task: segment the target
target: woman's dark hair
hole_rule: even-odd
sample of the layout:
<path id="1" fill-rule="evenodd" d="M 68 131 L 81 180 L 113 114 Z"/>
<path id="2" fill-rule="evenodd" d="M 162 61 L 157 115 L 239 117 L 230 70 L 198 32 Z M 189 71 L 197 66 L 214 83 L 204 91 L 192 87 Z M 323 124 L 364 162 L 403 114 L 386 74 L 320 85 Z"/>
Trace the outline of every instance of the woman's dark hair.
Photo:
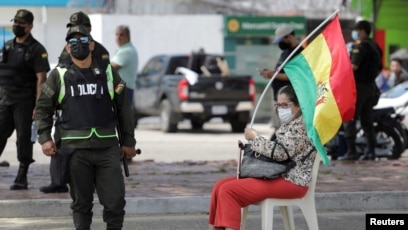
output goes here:
<path id="1" fill-rule="evenodd" d="M 297 106 L 299 106 L 299 103 L 295 92 L 292 86 L 290 85 L 286 85 L 279 89 L 278 94 L 278 95 L 280 94 L 284 94 L 288 96 L 286 97 L 288 97 L 290 101 L 295 102 L 293 103 Z"/>
<path id="2" fill-rule="evenodd" d="M 398 62 L 401 66 L 402 64 L 402 60 L 399 58 L 394 58 L 390 60 L 393 61 Z"/>

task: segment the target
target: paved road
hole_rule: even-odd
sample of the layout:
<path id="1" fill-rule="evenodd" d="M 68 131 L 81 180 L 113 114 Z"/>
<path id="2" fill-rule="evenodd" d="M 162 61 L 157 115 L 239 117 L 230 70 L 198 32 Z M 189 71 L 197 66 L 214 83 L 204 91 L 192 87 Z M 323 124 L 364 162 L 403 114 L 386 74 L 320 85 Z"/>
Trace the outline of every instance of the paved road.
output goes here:
<path id="1" fill-rule="evenodd" d="M 184 215 L 174 215 L 130 216 L 126 217 L 123 230 L 201 230 L 208 229 L 206 214 L 186 214 Z M 0 219 L 0 229 L 15 230 L 24 230 L 28 229 L 32 230 L 57 229 L 62 230 L 73 229 L 72 220 L 69 216 L 62 218 L 20 218 Z M 318 214 L 318 218 L 320 229 L 327 230 L 343 230 L 347 229 L 354 230 L 361 230 L 365 229 L 365 213 L 361 212 L 326 212 Z M 248 216 L 247 225 L 247 230 L 257 230 L 261 229 L 261 224 L 260 213 L 253 213 Z M 308 230 L 306 223 L 301 213 L 295 213 L 295 225 L 297 230 Z M 100 216 L 93 219 L 92 229 L 102 229 L 106 228 Z M 284 229 L 282 218 L 278 215 L 274 215 L 274 229 Z"/>
<path id="2" fill-rule="evenodd" d="M 204 160 L 223 160 L 236 159 L 238 150 L 237 143 L 238 140 L 244 140 L 243 133 L 231 133 L 229 124 L 216 119 L 209 123 L 205 123 L 203 131 L 191 131 L 189 122 L 182 122 L 179 126 L 179 132 L 175 133 L 162 133 L 159 129 L 158 118 L 145 118 L 140 121 L 135 133 L 138 148 L 142 149 L 142 155 L 138 156 L 136 160 L 146 160 L 151 159 L 157 162 L 166 162 L 168 163 L 187 160 L 199 161 Z M 15 133 L 9 139 L 5 150 L 0 159 L 0 161 L 7 160 L 12 164 L 17 165 L 15 140 Z M 37 142 L 34 146 L 34 158 L 37 164 L 48 164 L 50 159 L 42 154 L 41 147 Z M 254 124 L 253 127 L 266 136 L 269 136 L 270 130 L 268 124 Z"/>
<path id="3" fill-rule="evenodd" d="M 148 216 L 144 215 L 128 215 L 125 219 L 123 230 L 201 230 L 208 229 L 207 218 L 207 214 L 185 214 L 183 215 L 152 215 Z M 366 229 L 365 218 L 367 217 L 365 212 L 338 212 L 319 212 L 318 217 L 319 229 L 326 230 L 362 230 Z M 61 218 L 14 218 L 4 219 L 0 218 L 0 229 L 15 230 L 27 230 L 25 229 L 36 230 L 53 229 L 64 230 L 73 229 L 72 219 L 69 217 Z M 246 229 L 251 230 L 261 230 L 261 219 L 259 211 L 248 215 Z M 294 216 L 295 222 L 295 226 L 297 230 L 308 230 L 306 222 L 303 216 L 300 212 L 295 212 Z M 92 229 L 104 229 L 106 228 L 100 216 L 93 217 Z M 274 214 L 273 229 L 285 229 L 280 215 Z M 385 213 L 389 214 L 398 213 L 400 214 L 404 212 L 393 211 L 393 212 L 379 210 L 374 213 Z M 404 229 L 402 228 L 394 228 L 391 227 L 382 229 Z M 405 210 L 405 216 L 408 214 Z"/>
<path id="4" fill-rule="evenodd" d="M 144 119 L 136 131 L 136 137 L 138 141 L 137 147 L 142 149 L 143 153 L 135 160 L 146 160 L 150 159 L 159 162 L 174 162 L 188 160 L 198 161 L 213 160 L 223 160 L 236 159 L 238 151 L 237 146 L 237 140 L 244 140 L 242 133 L 238 134 L 231 133 L 229 124 L 216 121 L 206 124 L 202 132 L 191 131 L 189 123 L 184 121 L 179 127 L 180 131 L 173 134 L 165 134 L 159 131 L 159 126 L 156 119 Z M 365 213 L 381 213 L 379 207 L 386 208 L 382 213 L 406 213 L 408 205 L 401 196 L 405 194 L 393 195 L 394 196 L 381 194 L 373 195 L 361 194 L 350 195 L 354 198 L 361 198 L 358 203 L 349 198 L 344 198 L 339 202 L 340 197 L 327 197 L 323 199 L 328 206 L 317 205 L 320 229 L 338 230 L 349 229 L 365 229 Z M 153 229 L 157 230 L 188 229 L 207 229 L 207 215 L 205 211 L 169 214 L 169 212 L 160 212 L 156 214 L 136 214 L 134 210 L 129 212 L 126 219 L 124 229 L 141 230 Z M 68 214 L 62 217 L 10 218 L 0 218 L 0 229 L 73 229 L 71 218 Z M 15 135 L 10 138 L 5 151 L 1 157 L 0 161 L 7 160 L 13 165 L 17 165 L 15 147 Z M 41 212 L 42 210 L 32 199 L 23 202 L 19 202 L 22 206 L 15 207 L 14 211 L 23 213 L 30 212 Z M 260 213 L 255 210 L 250 215 L 248 230 L 261 229 Z M 50 159 L 42 154 L 39 143 L 37 143 L 34 150 L 35 164 L 48 164 Z M 254 124 L 254 128 L 262 135 L 269 136 L 270 130 L 268 124 Z M 303 215 L 297 212 L 295 219 L 297 229 L 307 229 Z M 66 204 L 56 201 L 51 201 L 48 207 L 55 211 L 62 206 L 66 212 Z M 101 229 L 105 228 L 100 216 L 95 216 L 94 220 L 93 229 Z M 7 206 L 10 202 L 3 200 L 0 204 L 0 210 L 7 212 L 13 211 Z M 279 215 L 274 215 L 276 229 L 283 229 L 282 221 Z M 174 199 L 158 201 L 165 209 Z M 208 202 L 204 204 L 198 204 L 192 202 L 189 207 L 202 206 L 206 209 Z M 154 205 L 150 207 L 144 207 L 143 210 L 156 209 L 161 205 Z M 405 210 L 398 211 L 386 206 L 399 207 Z M 371 211 L 354 211 L 361 209 L 362 205 L 368 205 L 363 209 Z M 140 208 L 140 205 L 136 205 L 132 208 Z M 357 208 L 353 204 L 359 204 Z M 179 208 L 174 205 L 174 209 Z"/>

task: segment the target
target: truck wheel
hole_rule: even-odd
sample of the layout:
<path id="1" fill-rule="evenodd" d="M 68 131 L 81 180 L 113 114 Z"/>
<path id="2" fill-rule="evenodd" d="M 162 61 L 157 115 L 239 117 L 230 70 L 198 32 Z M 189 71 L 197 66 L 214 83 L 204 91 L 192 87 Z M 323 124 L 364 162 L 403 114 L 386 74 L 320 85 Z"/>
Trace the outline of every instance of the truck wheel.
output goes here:
<path id="1" fill-rule="evenodd" d="M 197 130 L 202 130 L 203 128 L 203 126 L 204 122 L 197 120 L 192 119 L 190 120 L 192 128 L 192 129 Z"/>
<path id="2" fill-rule="evenodd" d="M 160 108 L 161 128 L 162 131 L 168 133 L 177 131 L 177 121 L 175 124 L 173 121 L 174 114 L 171 107 L 170 103 L 167 99 L 163 99 L 161 103 Z"/>
<path id="3" fill-rule="evenodd" d="M 230 119 L 230 123 L 232 131 L 232 132 L 237 133 L 244 132 L 244 130 L 246 127 L 247 123 L 249 119 L 249 112 L 242 112 Z"/>

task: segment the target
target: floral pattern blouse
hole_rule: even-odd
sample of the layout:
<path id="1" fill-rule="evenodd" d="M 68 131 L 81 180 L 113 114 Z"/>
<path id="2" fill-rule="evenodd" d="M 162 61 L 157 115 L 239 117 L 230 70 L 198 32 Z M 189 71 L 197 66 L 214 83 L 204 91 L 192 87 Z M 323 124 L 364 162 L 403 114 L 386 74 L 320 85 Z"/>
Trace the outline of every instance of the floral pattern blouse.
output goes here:
<path id="1" fill-rule="evenodd" d="M 302 115 L 288 123 L 281 126 L 276 132 L 276 138 L 273 142 L 261 136 L 258 136 L 249 142 L 251 145 L 252 150 L 270 157 L 276 142 L 282 144 L 286 149 L 290 157 L 296 162 L 296 166 L 282 176 L 286 180 L 301 186 L 308 186 L 312 177 L 312 171 L 314 160 L 316 155 L 316 151 L 307 135 Z M 276 145 L 273 155 L 273 160 L 282 161 L 287 159 L 287 155 L 282 147 Z M 303 162 L 302 158 L 307 155 L 310 151 L 313 151 Z"/>

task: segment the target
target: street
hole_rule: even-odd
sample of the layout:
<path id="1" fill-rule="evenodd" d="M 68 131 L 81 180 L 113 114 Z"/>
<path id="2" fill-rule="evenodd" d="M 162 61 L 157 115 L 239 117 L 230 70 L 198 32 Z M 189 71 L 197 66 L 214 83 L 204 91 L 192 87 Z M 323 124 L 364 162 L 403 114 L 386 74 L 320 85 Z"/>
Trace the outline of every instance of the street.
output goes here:
<path id="1" fill-rule="evenodd" d="M 137 156 L 134 160 L 153 160 L 157 162 L 164 162 L 168 163 L 189 160 L 194 161 L 217 160 L 225 160 L 236 159 L 238 155 L 238 146 L 237 141 L 240 140 L 244 141 L 244 137 L 243 133 L 231 133 L 229 123 L 224 123 L 218 119 L 214 119 L 210 122 L 205 124 L 202 131 L 191 130 L 189 121 L 180 122 L 178 133 L 164 133 L 159 130 L 159 119 L 154 117 L 152 118 L 144 118 L 139 121 L 139 125 L 135 131 L 135 135 L 137 142 L 137 148 L 142 149 L 142 154 Z M 6 148 L 1 157 L 0 161 L 6 160 L 11 164 L 18 165 L 16 156 L 15 133 L 9 139 Z M 37 142 L 34 146 L 34 154 L 35 164 L 49 164 L 49 158 L 42 153 L 40 144 Z M 261 135 L 269 136 L 270 130 L 268 124 L 254 124 L 253 128 L 257 129 Z"/>
<path id="2" fill-rule="evenodd" d="M 183 122 L 179 124 L 179 132 L 170 134 L 160 132 L 158 118 L 148 118 L 140 121 L 135 133 L 138 142 L 136 147 L 142 149 L 142 154 L 136 157 L 135 161 L 153 160 L 157 162 L 201 161 L 224 160 L 236 159 L 238 155 L 237 140 L 245 141 L 242 133 L 230 133 L 230 124 L 215 120 L 204 125 L 204 131 L 191 131 L 189 122 Z M 123 230 L 140 230 L 153 229 L 162 230 L 185 229 L 207 229 L 207 212 L 194 212 L 175 214 L 170 214 L 166 212 L 155 214 L 136 214 L 130 211 L 126 217 Z M 403 210 L 391 209 L 381 210 L 369 208 L 365 211 L 363 210 L 349 211 L 338 209 L 340 204 L 333 200 L 334 207 L 320 210 L 318 204 L 318 219 L 320 229 L 338 230 L 349 229 L 365 229 L 365 213 L 407 213 Z M 50 217 L 45 216 L 37 217 L 15 218 L 0 218 L 0 229 L 14 230 L 35 229 L 72 229 L 73 225 L 71 215 Z M 5 151 L 1 157 L 0 161 L 7 160 L 13 165 L 17 165 L 15 144 L 15 134 L 9 140 Z M 248 217 L 247 229 L 252 230 L 261 229 L 261 219 L 259 211 L 252 211 Z M 40 145 L 36 142 L 34 152 L 35 164 L 48 164 L 50 159 L 42 154 Z M 297 229 L 308 229 L 304 217 L 300 211 L 295 210 L 295 224 Z M 253 127 L 262 135 L 268 137 L 270 133 L 270 128 L 268 124 L 254 124 Z M 105 228 L 99 212 L 95 212 L 95 216 L 93 220 L 93 229 L 101 229 Z M 282 218 L 277 208 L 274 213 L 274 229 L 283 229 Z M 58 202 L 54 202 L 49 208 L 62 206 Z M 35 200 L 33 198 L 31 206 L 35 208 Z M 378 200 L 367 207 L 375 206 Z M 38 212 L 34 208 L 28 212 Z M 136 209 L 141 206 L 128 207 Z M 319 197 L 320 202 L 325 198 Z M 363 193 L 355 196 L 360 197 Z M 54 212 L 59 208 L 54 208 Z M 325 199 L 329 202 L 330 198 Z"/>
<path id="3" fill-rule="evenodd" d="M 207 218 L 206 214 L 163 215 L 138 216 L 134 215 L 126 216 L 123 230 L 201 230 L 208 229 Z M 15 230 L 23 230 L 28 229 L 32 230 L 55 229 L 64 230 L 73 229 L 73 226 L 71 217 L 66 217 L 60 218 L 55 217 L 51 218 L 14 218 L 4 219 L 0 218 L 0 229 Z M 326 212 L 324 213 L 318 213 L 318 218 L 320 229 L 325 230 L 344 230 L 346 229 L 361 230 L 365 229 L 365 212 Z M 261 229 L 261 220 L 259 211 L 248 215 L 246 230 L 257 230 Z M 297 230 L 307 230 L 306 221 L 301 213 L 295 211 L 295 225 Z M 284 229 L 282 219 L 279 212 L 275 210 L 274 221 L 274 229 Z M 100 216 L 93 218 L 92 229 L 104 229 L 105 225 Z"/>

